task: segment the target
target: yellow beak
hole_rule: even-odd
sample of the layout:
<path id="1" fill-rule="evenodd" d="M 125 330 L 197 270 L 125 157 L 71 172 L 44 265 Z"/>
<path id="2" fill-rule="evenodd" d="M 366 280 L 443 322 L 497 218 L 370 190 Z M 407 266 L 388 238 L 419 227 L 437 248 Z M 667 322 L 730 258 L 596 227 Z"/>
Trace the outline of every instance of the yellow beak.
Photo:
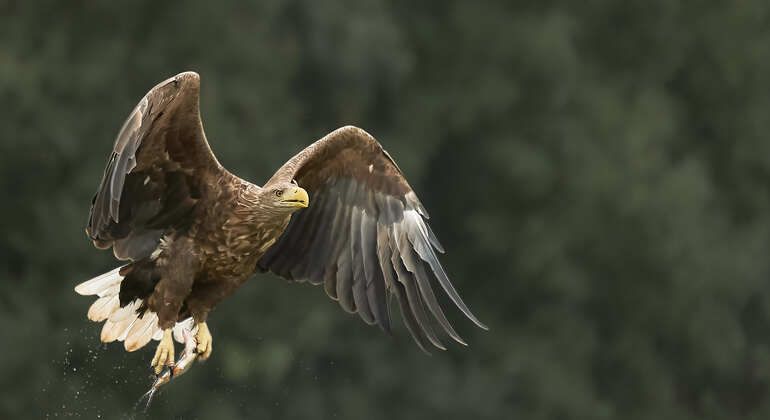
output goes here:
<path id="1" fill-rule="evenodd" d="M 291 207 L 297 207 L 304 208 L 308 207 L 309 203 L 309 197 L 307 191 L 300 187 L 296 187 L 292 189 L 285 191 L 281 198 L 281 202 L 285 205 Z"/>

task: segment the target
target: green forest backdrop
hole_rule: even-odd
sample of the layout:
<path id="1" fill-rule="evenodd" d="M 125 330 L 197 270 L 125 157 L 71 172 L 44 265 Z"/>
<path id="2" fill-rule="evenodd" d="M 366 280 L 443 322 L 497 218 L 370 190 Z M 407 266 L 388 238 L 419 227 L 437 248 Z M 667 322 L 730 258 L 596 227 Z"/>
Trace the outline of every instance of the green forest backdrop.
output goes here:
<path id="1" fill-rule="evenodd" d="M 151 407 L 149 418 L 378 419 L 770 419 L 770 33 L 770 1 L 756 0 L 723 2 L 652 0 L 528 1 L 283 0 L 241 1 L 22 1 L 0 1 L 0 418 L 144 418 L 133 406 L 147 385 L 152 348 L 126 355 L 120 345 L 99 345 L 99 327 L 84 317 L 91 300 L 72 293 L 73 285 L 116 266 L 109 252 L 96 251 L 83 233 L 89 206 L 115 135 L 134 104 L 157 82 L 183 70 L 196 70 L 202 77 L 202 113 L 209 140 L 224 166 L 259 184 L 296 151 L 340 125 L 353 124 L 369 130 L 393 154 L 432 214 L 431 224 L 448 251 L 442 260 L 467 303 L 492 330 L 483 333 L 452 310 L 452 321 L 471 346 L 425 357 L 399 324 L 392 338 L 344 313 L 319 289 L 260 274 L 211 314 L 210 323 L 216 342 L 213 357 L 164 390 Z"/>

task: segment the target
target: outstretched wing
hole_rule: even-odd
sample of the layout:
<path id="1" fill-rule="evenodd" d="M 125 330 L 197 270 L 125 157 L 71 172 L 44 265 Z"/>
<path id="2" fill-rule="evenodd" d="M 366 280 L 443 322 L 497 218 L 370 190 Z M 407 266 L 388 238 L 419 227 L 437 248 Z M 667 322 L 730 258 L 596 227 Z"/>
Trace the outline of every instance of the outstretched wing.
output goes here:
<path id="1" fill-rule="evenodd" d="M 427 352 L 428 342 L 440 349 L 445 348 L 434 330 L 435 322 L 453 339 L 465 344 L 446 318 L 435 296 L 433 285 L 437 282 L 462 312 L 480 327 L 486 328 L 469 310 L 449 280 L 437 257 L 436 251 L 444 251 L 426 222 L 428 214 L 393 160 L 375 139 L 359 128 L 349 126 L 338 129 L 305 149 L 286 163 L 266 184 L 295 180 L 308 191 L 311 199 L 309 208 L 296 212 L 280 238 L 258 262 L 260 270 L 269 270 L 289 280 L 308 281 L 313 284 L 323 284 L 328 295 L 339 302 L 347 312 L 357 312 L 366 323 L 379 325 L 386 332 L 391 328 L 387 300 L 389 293 L 396 297 L 405 323 L 417 344 Z"/>
<path id="2" fill-rule="evenodd" d="M 183 228 L 191 222 L 192 211 L 200 200 L 208 180 L 224 171 L 211 151 L 204 134 L 199 113 L 199 76 L 193 72 L 186 72 L 164 81 L 157 85 L 144 96 L 126 120 L 117 137 L 99 188 L 93 199 L 86 232 L 98 248 L 112 247 L 116 258 L 136 260 L 150 255 L 156 247 L 164 231 L 175 228 Z"/>

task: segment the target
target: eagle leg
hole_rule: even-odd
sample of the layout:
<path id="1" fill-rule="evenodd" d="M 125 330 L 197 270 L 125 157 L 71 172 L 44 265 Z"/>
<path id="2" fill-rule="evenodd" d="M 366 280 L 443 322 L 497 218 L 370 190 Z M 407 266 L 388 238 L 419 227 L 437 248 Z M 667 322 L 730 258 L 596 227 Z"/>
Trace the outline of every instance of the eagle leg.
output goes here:
<path id="1" fill-rule="evenodd" d="M 198 355 L 199 360 L 206 360 L 211 354 L 213 349 L 212 345 L 213 341 L 213 337 L 211 335 L 206 323 L 205 322 L 201 322 L 197 324 L 197 331 L 196 336 L 197 344 L 196 351 Z"/>
<path id="2" fill-rule="evenodd" d="M 172 333 L 172 329 L 171 328 L 163 330 L 163 337 L 158 345 L 154 356 L 151 363 L 156 375 L 160 374 L 162 370 L 165 366 L 173 367 L 174 363 L 174 347 Z"/>

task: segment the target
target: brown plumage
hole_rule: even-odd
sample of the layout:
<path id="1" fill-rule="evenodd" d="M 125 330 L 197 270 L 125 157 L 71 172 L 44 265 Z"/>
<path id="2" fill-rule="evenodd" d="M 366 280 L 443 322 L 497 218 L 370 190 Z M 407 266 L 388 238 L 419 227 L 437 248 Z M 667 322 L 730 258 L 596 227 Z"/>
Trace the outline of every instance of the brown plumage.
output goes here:
<path id="1" fill-rule="evenodd" d="M 327 294 L 349 312 L 356 312 L 366 322 L 390 331 L 389 294 L 395 296 L 406 325 L 417 344 L 426 351 L 430 345 L 443 349 L 435 325 L 460 343 L 464 343 L 443 314 L 431 285 L 438 283 L 460 310 L 478 326 L 485 328 L 462 302 L 439 262 L 435 251 L 444 251 L 426 222 L 427 212 L 389 154 L 366 131 L 350 126 L 337 129 L 291 158 L 261 187 L 234 176 L 220 165 L 207 143 L 199 115 L 199 75 L 187 71 L 157 85 L 140 101 L 120 130 L 98 191 L 94 197 L 86 233 L 98 248 L 111 248 L 118 259 L 128 261 L 123 267 L 77 286 L 78 293 L 100 296 L 89 311 L 89 319 L 106 322 L 102 332 L 102 341 L 124 340 L 128 351 L 143 347 L 151 338 L 160 339 L 176 325 L 192 329 L 191 316 L 202 331 L 209 312 L 256 271 L 270 271 L 286 279 L 324 285 Z"/>

